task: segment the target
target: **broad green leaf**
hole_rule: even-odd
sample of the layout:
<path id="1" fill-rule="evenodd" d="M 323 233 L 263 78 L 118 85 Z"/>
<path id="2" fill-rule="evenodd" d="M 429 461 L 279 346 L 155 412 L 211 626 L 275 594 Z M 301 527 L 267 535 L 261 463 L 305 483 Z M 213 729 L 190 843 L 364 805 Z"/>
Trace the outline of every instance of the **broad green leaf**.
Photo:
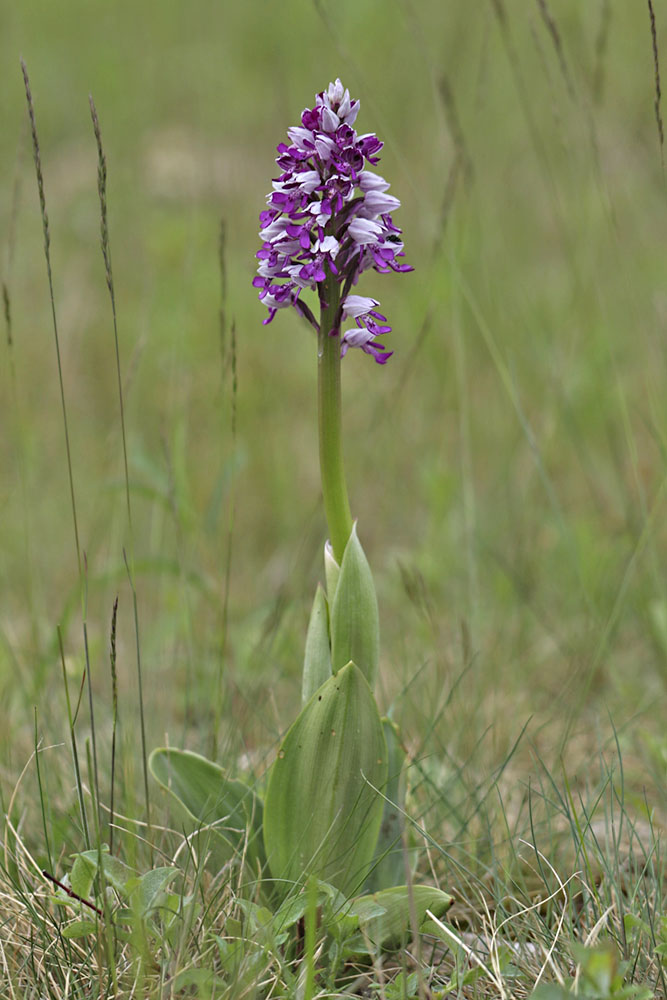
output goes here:
<path id="1" fill-rule="evenodd" d="M 117 858 L 109 854 L 102 853 L 102 866 L 106 883 L 112 886 L 118 893 L 122 895 L 127 893 L 128 882 L 136 877 L 136 872 Z"/>
<path id="2" fill-rule="evenodd" d="M 383 718 L 382 723 L 388 751 L 388 771 L 382 820 L 373 862 L 373 867 L 366 886 L 368 893 L 399 885 L 406 881 L 406 858 L 403 844 L 405 828 L 405 777 L 403 771 L 405 756 L 399 737 L 398 727 L 389 719 Z"/>
<path id="3" fill-rule="evenodd" d="M 263 905 L 247 899 L 239 898 L 236 901 L 238 907 L 244 914 L 250 929 L 254 932 L 261 928 L 271 927 L 274 915 L 271 909 Z"/>
<path id="4" fill-rule="evenodd" d="M 91 894 L 94 880 L 97 870 L 98 854 L 94 852 L 95 857 L 93 862 L 83 854 L 76 855 L 72 867 L 69 877 L 69 885 L 73 892 L 82 898 L 89 899 Z"/>
<path id="5" fill-rule="evenodd" d="M 384 787 L 387 771 L 387 748 L 376 704 L 366 679 L 354 663 L 350 663 L 327 681 L 311 698 L 286 735 L 270 774 L 264 813 L 264 839 L 270 869 L 276 879 L 297 884 L 310 874 L 331 883 L 347 896 L 365 881 L 379 831 L 383 801 L 375 789 Z"/>
<path id="6" fill-rule="evenodd" d="M 251 862 L 264 863 L 261 834 L 262 816 L 262 802 L 250 787 L 238 780 L 229 778 L 220 766 L 193 752 L 169 748 L 157 748 L 149 756 L 149 767 L 154 777 L 179 803 L 189 817 L 213 835 L 223 857 L 229 858 L 244 847 L 247 834 L 248 842 L 248 857 Z"/>
<path id="7" fill-rule="evenodd" d="M 224 980 L 217 976 L 213 970 L 200 968 L 190 968 L 177 973 L 173 980 L 173 995 L 180 995 L 184 989 L 193 988 L 197 991 L 195 995 L 199 997 L 215 997 L 223 995 L 222 991 L 226 985 Z"/>
<path id="8" fill-rule="evenodd" d="M 90 888 L 85 893 L 74 888 L 75 882 L 78 886 L 83 886 L 87 877 L 85 871 L 92 871 L 93 878 L 97 874 L 100 858 L 106 883 L 113 887 L 124 899 L 128 897 L 128 884 L 136 878 L 136 872 L 119 859 L 108 853 L 108 847 L 101 850 L 93 849 L 78 854 L 73 866 L 71 876 L 71 887 L 82 897 L 87 898 Z"/>
<path id="9" fill-rule="evenodd" d="M 304 916 L 312 902 L 312 897 L 309 897 L 309 887 L 305 885 L 299 893 L 289 895 L 281 904 L 274 916 L 274 923 L 276 928 L 281 931 L 288 929 Z M 346 909 L 346 899 L 335 887 L 325 882 L 314 880 L 316 897 L 315 899 L 321 925 L 330 929 L 327 925 L 327 921 L 333 914 L 342 918 Z"/>
<path id="10" fill-rule="evenodd" d="M 309 622 L 306 641 L 302 685 L 302 704 L 306 703 L 315 692 L 332 674 L 327 600 L 323 588 L 318 584 Z"/>
<path id="11" fill-rule="evenodd" d="M 349 912 L 358 917 L 361 930 L 379 950 L 399 944 L 402 939 L 410 935 L 412 930 L 411 911 L 413 906 L 418 931 L 427 919 L 426 911 L 429 910 L 435 917 L 441 917 L 452 903 L 452 897 L 441 890 L 431 886 L 408 886 L 404 885 L 390 888 L 368 895 L 360 896 L 351 903 Z"/>
<path id="12" fill-rule="evenodd" d="M 623 917 L 623 923 L 626 934 L 628 934 L 631 930 L 638 929 L 641 933 L 650 934 L 651 930 L 650 925 L 632 913 L 626 913 Z"/>
<path id="13" fill-rule="evenodd" d="M 131 902 L 139 916 L 146 917 L 156 905 L 166 887 L 180 871 L 176 867 L 170 866 L 156 868 L 148 871 L 138 878 L 136 884 L 132 889 L 131 896 Z"/>
<path id="14" fill-rule="evenodd" d="M 95 933 L 97 928 L 95 921 L 88 919 L 78 919 L 69 924 L 61 930 L 62 936 L 67 939 L 74 939 Z"/>
<path id="15" fill-rule="evenodd" d="M 344 553 L 339 578 L 331 605 L 330 628 L 333 672 L 337 673 L 348 662 L 353 661 L 365 676 L 372 690 L 376 679 L 379 654 L 379 618 L 376 594 L 370 567 L 357 536 L 355 523 Z"/>

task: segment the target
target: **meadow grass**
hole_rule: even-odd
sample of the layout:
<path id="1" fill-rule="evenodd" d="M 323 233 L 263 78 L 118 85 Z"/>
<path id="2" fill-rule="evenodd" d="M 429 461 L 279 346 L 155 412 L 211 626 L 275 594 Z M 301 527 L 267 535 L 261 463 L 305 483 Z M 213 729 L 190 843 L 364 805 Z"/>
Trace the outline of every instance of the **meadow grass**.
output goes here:
<path id="1" fill-rule="evenodd" d="M 580 995 L 666 994 L 665 821 L 667 810 L 667 581 L 664 568 L 667 431 L 665 196 L 659 73 L 665 28 L 659 8 L 613 3 L 532 5 L 402 2 L 381 11 L 371 1 L 282 5 L 176 4 L 154 13 L 122 2 L 107 12 L 74 0 L 61 11 L 38 1 L 8 10 L 0 44 L 6 85 L 1 95 L 0 210 L 5 327 L 0 364 L 0 799 L 4 816 L 0 863 L 0 995 L 9 997 L 170 996 L 522 996 L 574 976 Z M 295 317 L 279 316 L 267 330 L 252 288 L 258 212 L 274 169 L 273 148 L 313 94 L 339 75 L 363 103 L 358 125 L 385 138 L 381 170 L 400 196 L 407 254 L 416 271 L 399 282 L 367 275 L 359 292 L 379 296 L 393 321 L 395 357 L 380 371 L 364 356 L 344 361 L 344 415 L 351 502 L 378 585 L 382 633 L 379 699 L 399 722 L 409 753 L 409 810 L 419 854 L 418 877 L 456 896 L 445 926 L 389 955 L 327 967 L 317 931 L 280 941 L 272 928 L 251 927 L 236 867 L 206 868 L 206 845 L 194 842 L 144 769 L 147 749 L 162 743 L 198 751 L 259 782 L 297 706 L 305 629 L 325 531 L 318 490 L 314 339 Z M 87 938 L 62 936 L 86 904 L 53 905 L 54 886 L 71 868 L 71 855 L 108 843 L 137 873 L 176 864 L 178 910 L 112 924 L 104 910 L 119 903 L 112 886 Z M 46 201 L 40 213 L 19 57 L 29 68 Z M 52 295 L 43 261 L 47 211 Z M 96 141 L 87 94 L 99 114 Z"/>

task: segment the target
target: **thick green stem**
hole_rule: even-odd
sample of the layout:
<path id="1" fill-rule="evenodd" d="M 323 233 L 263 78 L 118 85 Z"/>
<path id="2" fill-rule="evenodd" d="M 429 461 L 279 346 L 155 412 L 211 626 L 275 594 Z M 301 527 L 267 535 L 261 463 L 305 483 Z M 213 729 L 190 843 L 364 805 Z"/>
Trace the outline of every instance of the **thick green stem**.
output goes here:
<path id="1" fill-rule="evenodd" d="M 329 335 L 339 322 L 338 315 L 340 291 L 337 283 L 329 275 L 325 283 L 318 339 L 318 406 L 320 467 L 325 511 L 333 553 L 339 565 L 352 529 L 352 522 L 344 471 L 342 445 L 340 354 L 341 345 L 340 329 L 335 336 Z"/>

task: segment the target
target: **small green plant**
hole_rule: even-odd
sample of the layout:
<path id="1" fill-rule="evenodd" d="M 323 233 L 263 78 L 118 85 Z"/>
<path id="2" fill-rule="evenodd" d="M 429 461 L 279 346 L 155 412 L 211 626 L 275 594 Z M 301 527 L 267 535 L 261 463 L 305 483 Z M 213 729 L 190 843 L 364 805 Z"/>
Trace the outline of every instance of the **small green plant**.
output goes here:
<path id="1" fill-rule="evenodd" d="M 194 894 L 174 891 L 173 883 L 183 875 L 175 865 L 156 867 L 140 874 L 109 852 L 105 846 L 75 854 L 71 870 L 61 882 L 50 877 L 57 887 L 52 901 L 69 915 L 74 909 L 74 917 L 61 925 L 60 933 L 65 940 L 85 939 L 92 936 L 104 944 L 112 977 L 116 975 L 114 956 L 118 945 L 128 943 L 139 958 L 137 970 L 139 980 L 161 961 L 167 966 L 169 958 L 178 952 L 185 928 L 190 928 L 201 912 L 201 903 Z"/>

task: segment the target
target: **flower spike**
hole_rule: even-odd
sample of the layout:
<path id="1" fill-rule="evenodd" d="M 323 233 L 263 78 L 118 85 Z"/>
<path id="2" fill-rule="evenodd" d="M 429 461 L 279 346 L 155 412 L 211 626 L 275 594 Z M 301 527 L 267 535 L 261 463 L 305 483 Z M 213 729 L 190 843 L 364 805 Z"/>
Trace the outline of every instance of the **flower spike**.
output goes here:
<path id="1" fill-rule="evenodd" d="M 294 306 L 316 329 L 320 329 L 311 309 L 299 300 L 304 288 L 317 291 L 321 305 L 326 305 L 325 285 L 329 277 L 339 286 L 337 297 L 342 299 L 331 333 L 340 337 L 340 357 L 351 347 L 359 347 L 383 365 L 391 355 L 377 339 L 392 331 L 385 318 L 375 310 L 378 300 L 348 294 L 364 271 L 372 269 L 380 273 L 411 271 L 412 267 L 400 261 L 404 256 L 401 231 L 393 222 L 392 215 L 401 205 L 397 198 L 387 193 L 390 184 L 366 166 L 377 164 L 383 144 L 373 132 L 360 135 L 353 128 L 360 106 L 338 79 L 316 97 L 314 108 L 303 111 L 300 125 L 288 129 L 290 144 L 280 143 L 276 162 L 282 173 L 272 183 L 272 191 L 267 197 L 267 209 L 260 214 L 262 248 L 257 252 L 258 268 L 253 283 L 269 313 L 264 323 L 271 322 L 279 309 Z M 357 325 L 341 334 L 341 322 L 351 318 Z"/>

